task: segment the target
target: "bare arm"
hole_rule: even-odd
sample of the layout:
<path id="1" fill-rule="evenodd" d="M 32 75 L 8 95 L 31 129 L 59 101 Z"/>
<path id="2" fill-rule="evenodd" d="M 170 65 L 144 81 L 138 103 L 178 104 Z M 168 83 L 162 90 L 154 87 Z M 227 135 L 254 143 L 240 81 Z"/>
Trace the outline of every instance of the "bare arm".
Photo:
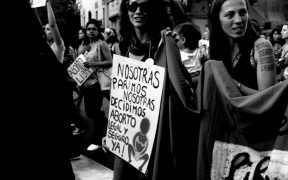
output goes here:
<path id="1" fill-rule="evenodd" d="M 56 21 L 55 17 L 51 4 L 51 0 L 47 0 L 47 12 L 48 20 L 50 27 L 50 28 L 54 41 L 56 44 L 58 46 L 62 45 L 63 41 L 60 34 Z"/>
<path id="2" fill-rule="evenodd" d="M 269 41 L 262 38 L 260 39 L 259 39 L 255 42 L 254 47 L 255 53 L 254 58 L 256 61 L 257 81 L 258 89 L 252 89 L 242 84 L 235 80 L 234 81 L 241 92 L 246 95 L 251 95 L 256 93 L 269 87 L 274 85 L 276 82 L 276 64 L 273 47 Z"/>
<path id="3" fill-rule="evenodd" d="M 107 43 L 105 42 L 104 42 L 100 44 L 100 48 L 101 52 L 103 55 L 104 60 L 103 60 L 100 62 L 99 63 L 100 66 L 108 66 L 108 67 L 112 65 L 112 57 L 110 49 Z"/>
<path id="4" fill-rule="evenodd" d="M 88 61 L 84 63 L 84 66 L 87 67 L 95 67 L 104 68 L 111 67 L 112 65 L 112 57 L 109 47 L 106 42 L 102 42 L 100 45 L 100 52 L 103 56 L 103 59 L 94 61 Z"/>
<path id="5" fill-rule="evenodd" d="M 269 87 L 274 85 L 276 82 L 276 62 L 274 54 L 274 51 L 270 41 L 260 38 L 262 39 L 257 40 L 255 44 L 255 59 L 257 63 L 257 76 L 258 90 L 263 90 Z"/>

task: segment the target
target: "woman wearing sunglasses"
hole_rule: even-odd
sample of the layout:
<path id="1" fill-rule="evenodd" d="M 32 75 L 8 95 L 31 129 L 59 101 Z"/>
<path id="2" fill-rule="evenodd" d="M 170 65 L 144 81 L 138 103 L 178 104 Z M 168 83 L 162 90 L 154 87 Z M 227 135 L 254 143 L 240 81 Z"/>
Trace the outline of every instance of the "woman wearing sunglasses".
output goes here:
<path id="1" fill-rule="evenodd" d="M 163 30 L 167 27 L 171 27 L 172 24 L 167 13 L 166 8 L 162 0 L 122 0 L 120 7 L 120 24 L 119 35 L 120 39 L 119 46 L 121 55 L 134 59 L 137 61 L 145 61 L 149 58 L 155 59 L 154 56 L 161 38 L 161 30 Z M 117 156 L 115 156 L 114 167 L 114 175 L 113 180 L 130 179 L 147 179 L 147 174 L 146 176 L 139 171 L 135 168 Z"/>
<path id="2" fill-rule="evenodd" d="M 119 45 L 122 56 L 123 55 L 137 60 L 144 61 L 149 58 L 153 58 L 155 52 L 156 52 L 158 44 L 160 40 L 160 31 L 171 25 L 170 24 L 169 18 L 163 5 L 161 0 L 123 0 L 120 9 L 120 27 L 119 31 L 120 37 L 120 45 Z"/>

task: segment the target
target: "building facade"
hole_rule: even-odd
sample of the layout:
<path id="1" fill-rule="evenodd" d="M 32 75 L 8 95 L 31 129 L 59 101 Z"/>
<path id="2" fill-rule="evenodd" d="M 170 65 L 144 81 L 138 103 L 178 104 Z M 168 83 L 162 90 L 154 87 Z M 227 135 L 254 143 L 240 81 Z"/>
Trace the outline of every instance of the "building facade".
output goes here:
<path id="1" fill-rule="evenodd" d="M 81 26 L 83 26 L 84 27 L 87 22 L 91 19 L 101 20 L 102 22 L 102 26 L 105 27 L 111 27 L 116 28 L 118 27 L 117 23 L 119 14 L 119 9 L 121 1 L 122 0 L 79 0 L 79 6 L 80 16 Z"/>
<path id="2" fill-rule="evenodd" d="M 89 19 L 93 18 L 98 20 L 102 20 L 103 27 L 114 27 L 117 31 L 118 27 L 119 12 L 121 1 L 123 0 L 79 0 L 79 4 L 81 21 L 81 25 L 85 26 Z M 250 14 L 250 18 L 255 19 L 258 21 L 263 30 L 270 29 L 274 26 L 280 24 L 287 23 L 288 19 L 288 11 L 284 11 L 288 9 L 288 0 L 249 0 L 251 5 Z M 208 24 L 208 14 L 210 6 L 212 0 L 179 0 L 185 5 L 187 13 L 191 17 L 193 22 L 199 26 L 203 33 L 206 24 Z"/>

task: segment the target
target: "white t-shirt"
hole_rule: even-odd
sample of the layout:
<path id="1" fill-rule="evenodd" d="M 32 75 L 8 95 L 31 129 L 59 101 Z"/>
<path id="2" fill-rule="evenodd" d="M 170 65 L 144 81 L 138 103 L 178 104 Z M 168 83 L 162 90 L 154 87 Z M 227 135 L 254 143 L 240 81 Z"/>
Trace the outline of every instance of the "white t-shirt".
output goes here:
<path id="1" fill-rule="evenodd" d="M 187 53 L 180 51 L 181 58 L 182 62 L 186 68 L 189 73 L 193 73 L 201 70 L 201 65 L 200 60 L 201 56 L 200 49 L 198 48 L 192 53 Z"/>
<path id="2" fill-rule="evenodd" d="M 199 42 L 199 47 L 200 47 L 204 45 L 207 47 L 205 48 L 209 48 L 209 40 L 200 39 Z"/>

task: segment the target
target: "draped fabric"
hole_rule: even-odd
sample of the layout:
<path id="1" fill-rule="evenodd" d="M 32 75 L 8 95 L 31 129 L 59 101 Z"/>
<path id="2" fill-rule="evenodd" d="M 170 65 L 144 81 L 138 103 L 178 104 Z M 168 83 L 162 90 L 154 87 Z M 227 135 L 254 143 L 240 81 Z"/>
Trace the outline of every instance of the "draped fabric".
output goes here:
<path id="1" fill-rule="evenodd" d="M 155 64 L 165 68 L 165 74 L 162 97 L 157 130 L 153 148 L 146 174 L 143 174 L 135 168 L 120 158 L 115 157 L 114 174 L 114 180 L 158 180 L 169 179 L 213 180 L 224 179 L 228 180 L 269 179 L 277 178 L 283 180 L 288 178 L 288 124 L 287 120 L 288 114 L 288 81 L 284 81 L 256 94 L 248 96 L 242 96 L 230 76 L 222 62 L 210 60 L 206 62 L 202 68 L 196 94 L 190 89 L 189 75 L 181 62 L 179 51 L 172 38 L 162 33 L 161 42 L 154 58 Z"/>
<path id="2" fill-rule="evenodd" d="M 201 110 L 198 157 L 197 164 L 197 179 L 201 180 L 206 179 L 233 179 L 237 180 L 250 179 L 272 179 L 276 178 L 284 180 L 288 178 L 288 124 L 287 120 L 288 114 L 288 81 L 284 81 L 256 94 L 248 96 L 242 96 L 227 72 L 222 62 L 210 60 L 205 64 L 205 68 L 202 70 L 197 93 L 199 106 Z"/>

